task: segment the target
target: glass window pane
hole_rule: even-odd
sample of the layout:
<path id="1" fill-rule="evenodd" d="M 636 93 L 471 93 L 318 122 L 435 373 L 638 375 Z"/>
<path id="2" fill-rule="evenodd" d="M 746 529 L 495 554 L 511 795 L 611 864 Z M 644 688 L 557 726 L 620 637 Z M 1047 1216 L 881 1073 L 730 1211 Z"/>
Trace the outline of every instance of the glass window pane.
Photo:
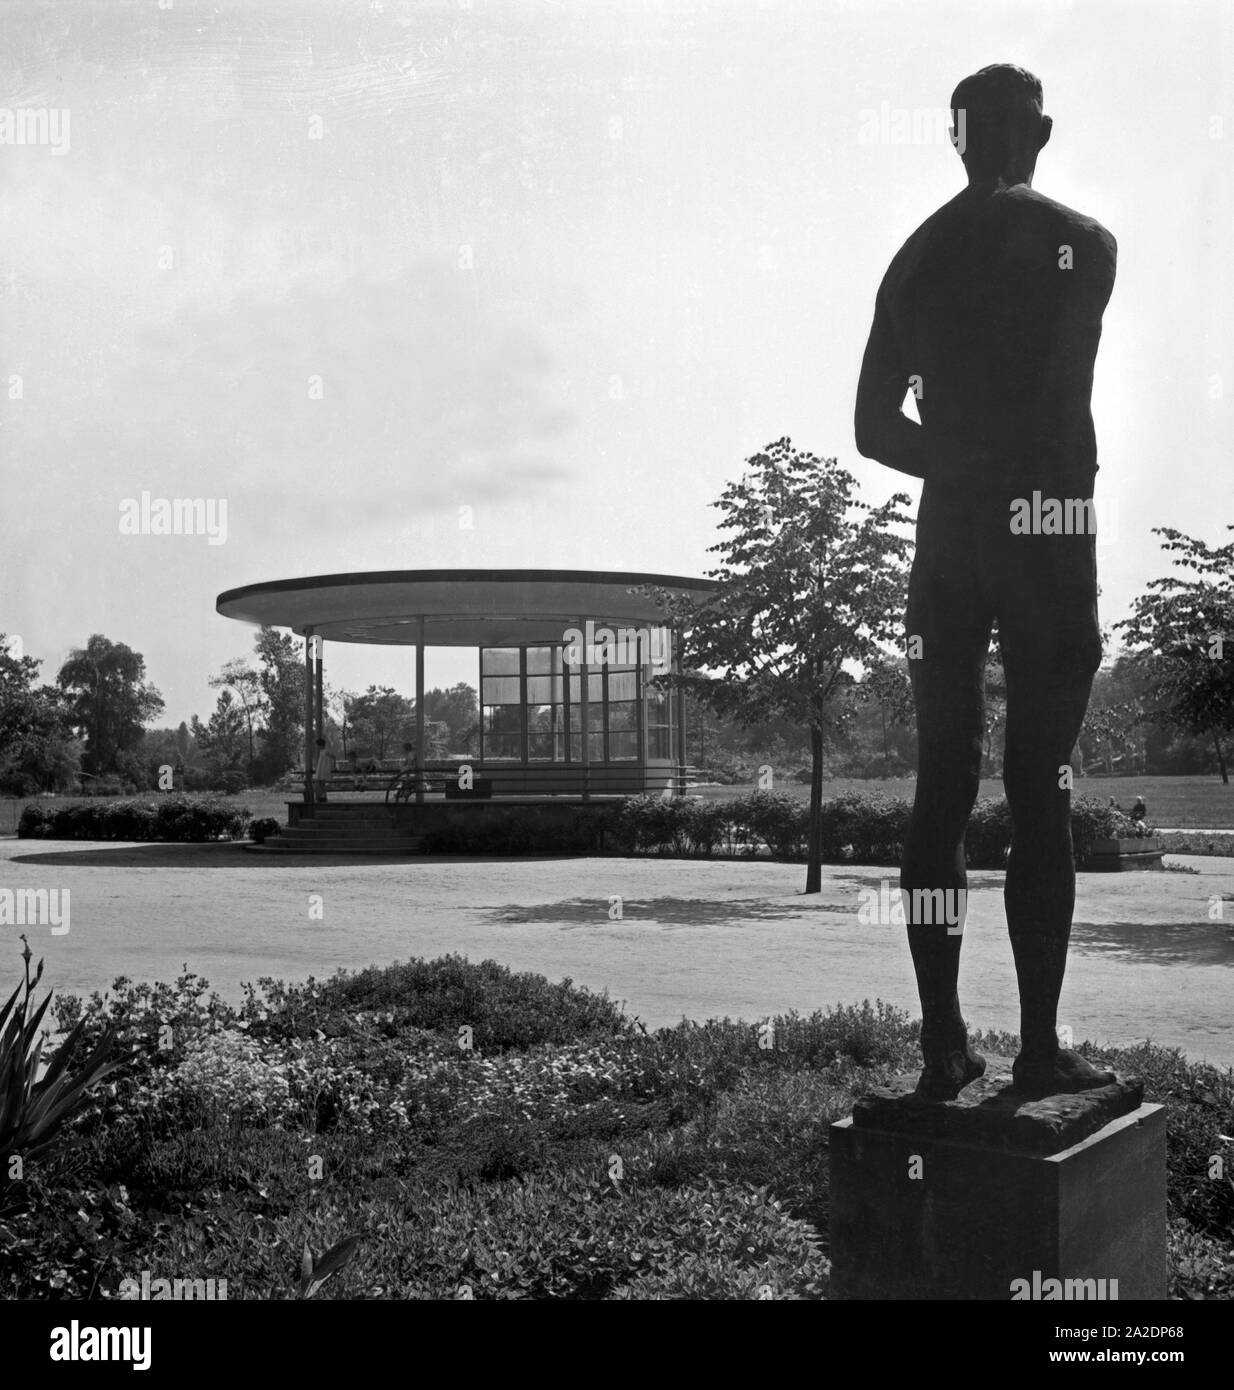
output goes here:
<path id="1" fill-rule="evenodd" d="M 648 718 L 648 723 L 668 723 L 669 691 L 648 687 L 646 691 Z"/>
<path id="2" fill-rule="evenodd" d="M 507 760 L 519 760 L 521 756 L 521 738 L 514 734 L 490 734 L 486 733 L 484 737 L 484 761 Z"/>
<path id="3" fill-rule="evenodd" d="M 569 740 L 570 746 L 570 760 L 573 762 L 581 762 L 582 755 L 581 748 L 581 734 L 577 733 L 572 733 Z"/>
<path id="4" fill-rule="evenodd" d="M 527 678 L 527 699 L 529 703 L 548 703 L 552 701 L 561 699 L 561 678 L 548 675 L 542 675 Z"/>
<path id="5" fill-rule="evenodd" d="M 610 734 L 609 743 L 609 755 L 611 760 L 629 760 L 636 759 L 638 755 L 638 733 L 628 732 Z"/>
<path id="6" fill-rule="evenodd" d="M 528 754 L 530 759 L 542 761 L 552 761 L 554 757 L 554 736 L 550 733 L 531 733 L 528 739 Z"/>
<path id="7" fill-rule="evenodd" d="M 610 702 L 633 700 L 637 698 L 637 677 L 635 672 L 609 672 L 609 689 L 608 694 Z"/>
<path id="8" fill-rule="evenodd" d="M 603 675 L 599 672 L 594 672 L 588 676 L 588 684 L 589 700 L 592 705 L 598 706 L 602 702 L 603 682 Z M 581 676 L 573 676 L 569 677 L 570 685 L 570 698 L 572 703 L 581 703 Z"/>
<path id="9" fill-rule="evenodd" d="M 544 674 L 552 671 L 553 647 L 543 646 L 541 647 L 527 647 L 527 673 Z"/>
<path id="10" fill-rule="evenodd" d="M 484 707 L 484 728 L 486 732 L 507 733 L 516 733 L 521 731 L 520 710 L 519 706 L 498 705 Z"/>
<path id="11" fill-rule="evenodd" d="M 552 724 L 552 713 L 553 707 L 549 705 L 527 706 L 527 726 L 530 731 L 543 732 L 551 730 Z"/>
<path id="12" fill-rule="evenodd" d="M 485 675 L 518 675 L 520 670 L 520 653 L 518 648 L 481 648 L 481 673 Z"/>
<path id="13" fill-rule="evenodd" d="M 667 759 L 671 757 L 669 731 L 667 727 L 648 728 L 648 754 L 649 758 Z"/>
<path id="14" fill-rule="evenodd" d="M 590 760 L 594 762 L 604 761 L 603 732 L 595 732 L 590 734 Z"/>
<path id="15" fill-rule="evenodd" d="M 610 703 L 608 709 L 608 726 L 610 730 L 637 730 L 637 702 L 629 701 L 620 703 Z"/>
<path id="16" fill-rule="evenodd" d="M 482 701 L 486 704 L 512 704 L 517 705 L 520 701 L 520 682 L 517 676 L 485 677 L 482 681 Z"/>

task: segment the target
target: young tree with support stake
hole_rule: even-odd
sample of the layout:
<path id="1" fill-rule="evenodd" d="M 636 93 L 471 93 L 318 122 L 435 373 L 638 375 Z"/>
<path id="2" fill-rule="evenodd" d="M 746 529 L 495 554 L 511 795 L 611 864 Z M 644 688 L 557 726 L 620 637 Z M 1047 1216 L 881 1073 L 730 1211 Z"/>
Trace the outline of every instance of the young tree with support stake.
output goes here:
<path id="1" fill-rule="evenodd" d="M 836 462 L 794 448 L 786 436 L 749 459 L 742 480 L 729 484 L 714 505 L 724 513 L 718 528 L 728 534 L 709 550 L 721 553 L 720 565 L 707 576 L 721 583 L 717 593 L 700 604 L 649 585 L 647 590 L 685 632 L 683 675 L 661 677 L 669 685 L 677 681 L 719 716 L 748 727 L 781 717 L 809 730 L 812 762 L 806 893 L 821 892 L 822 749 L 849 713 L 835 696 L 854 681 L 850 669 L 886 659 L 881 644 L 896 640 L 905 600 L 910 541 L 891 529 L 910 520 L 899 510 L 910 498 L 899 492 L 877 509 L 856 500 L 856 479 Z"/>

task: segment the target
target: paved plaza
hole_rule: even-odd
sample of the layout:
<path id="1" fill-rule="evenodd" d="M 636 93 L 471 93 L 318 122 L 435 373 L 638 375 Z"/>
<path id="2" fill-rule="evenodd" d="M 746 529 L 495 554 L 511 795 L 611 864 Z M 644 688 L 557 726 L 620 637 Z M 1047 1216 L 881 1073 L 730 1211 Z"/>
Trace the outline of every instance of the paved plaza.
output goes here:
<path id="1" fill-rule="evenodd" d="M 886 868 L 825 866 L 823 894 L 803 898 L 804 866 L 763 862 L 613 858 L 443 859 L 389 860 L 268 858 L 233 845 L 97 844 L 0 840 L 0 887 L 70 890 L 69 931 L 54 935 L 48 926 L 2 928 L 13 941 L 1 978 L 16 979 L 18 931 L 47 962 L 46 984 L 76 993 L 104 987 L 119 973 L 140 980 L 173 979 L 185 961 L 230 1001 L 241 999 L 241 982 L 267 975 L 293 980 L 407 958 L 457 952 L 607 990 L 650 1028 L 688 1018 L 762 1016 L 878 997 L 917 1013 L 915 985 L 902 927 L 860 907 L 897 898 L 895 871 Z M 1121 1044 L 1144 1040 L 1181 1048 L 1193 1059 L 1234 1066 L 1234 859 L 1168 856 L 1166 863 L 1196 871 L 1080 875 L 1071 952 L 1059 1018 L 1076 1036 Z M 960 991 L 970 1025 L 1017 1030 L 1015 978 L 1002 907 L 1002 873 L 972 873 Z"/>

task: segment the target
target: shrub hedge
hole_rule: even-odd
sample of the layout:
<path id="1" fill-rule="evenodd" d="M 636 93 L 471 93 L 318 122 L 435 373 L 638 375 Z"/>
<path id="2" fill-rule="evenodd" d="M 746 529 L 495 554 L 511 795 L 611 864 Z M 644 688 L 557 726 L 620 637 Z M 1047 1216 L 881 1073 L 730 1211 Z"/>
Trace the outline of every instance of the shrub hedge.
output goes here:
<path id="1" fill-rule="evenodd" d="M 806 857 L 809 820 L 809 803 L 783 793 L 760 791 L 734 800 L 668 799 L 647 795 L 628 798 L 609 820 L 608 841 L 611 846 L 642 854 L 710 856 L 722 848 L 729 853 L 768 854 L 777 859 L 802 860 Z M 898 864 L 911 818 L 911 806 L 905 799 L 877 794 L 847 793 L 822 802 L 822 858 L 825 863 Z M 979 800 L 971 814 L 966 833 L 966 857 L 969 868 L 1003 868 L 1013 837 L 1010 810 L 1004 797 Z M 1083 863 L 1097 838 L 1134 834 L 1129 816 L 1093 798 L 1072 796 L 1071 823 L 1077 863 Z"/>
<path id="2" fill-rule="evenodd" d="M 153 800 L 130 799 L 55 807 L 26 806 L 16 828 L 19 838 L 183 842 L 241 838 L 252 814 L 245 808 L 235 808 L 213 797 L 193 798 L 176 793 Z"/>
<path id="3" fill-rule="evenodd" d="M 254 842 L 260 844 L 264 843 L 267 838 L 278 836 L 282 828 L 278 820 L 271 817 L 254 818 L 249 824 L 248 829 L 249 838 Z"/>

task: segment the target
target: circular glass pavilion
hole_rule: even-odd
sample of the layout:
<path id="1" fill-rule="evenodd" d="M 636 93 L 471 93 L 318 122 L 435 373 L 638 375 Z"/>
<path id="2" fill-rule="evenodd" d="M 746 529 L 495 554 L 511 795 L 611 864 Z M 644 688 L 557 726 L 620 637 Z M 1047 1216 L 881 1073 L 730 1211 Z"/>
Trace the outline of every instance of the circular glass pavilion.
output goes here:
<path id="1" fill-rule="evenodd" d="M 469 765 L 476 785 L 496 796 L 589 796 L 685 790 L 684 700 L 654 683 L 656 677 L 679 669 L 679 635 L 643 587 L 650 586 L 702 602 L 717 589 L 714 581 L 653 574 L 564 570 L 407 570 L 328 575 L 251 584 L 219 595 L 217 612 L 244 622 L 287 628 L 306 639 L 305 760 L 311 771 L 323 722 L 322 696 L 326 641 L 415 647 L 416 766 L 428 773 L 458 771 L 459 759 L 436 763 L 425 758 L 424 650 L 431 646 L 476 648 L 481 752 Z M 305 800 L 313 791 L 306 776 Z"/>

